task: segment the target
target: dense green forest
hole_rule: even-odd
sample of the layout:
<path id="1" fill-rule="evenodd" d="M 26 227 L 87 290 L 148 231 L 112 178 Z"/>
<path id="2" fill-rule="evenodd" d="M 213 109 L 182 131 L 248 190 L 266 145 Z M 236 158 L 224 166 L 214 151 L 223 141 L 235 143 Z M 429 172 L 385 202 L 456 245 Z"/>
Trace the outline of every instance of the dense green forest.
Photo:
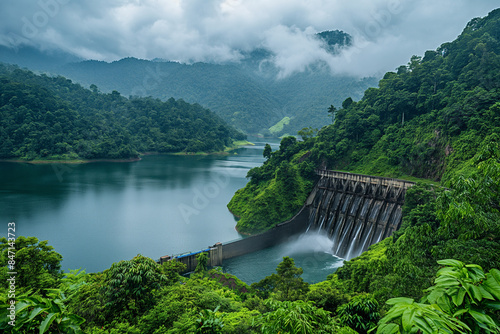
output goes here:
<path id="1" fill-rule="evenodd" d="M 215 114 L 197 104 L 191 104 L 171 98 L 164 102 L 151 98 L 125 98 L 116 91 L 107 94 L 101 93 L 94 84 L 89 91 L 63 77 L 51 77 L 44 75 L 36 75 L 32 72 L 0 64 L 0 158 L 31 160 L 37 159 L 58 160 L 91 159 L 127 159 L 137 157 L 139 152 L 217 152 L 233 145 L 233 140 L 240 140 L 246 138 L 243 134 L 233 129 Z"/>
<path id="2" fill-rule="evenodd" d="M 214 112 L 231 125 L 249 134 L 259 134 L 267 136 L 282 136 L 286 134 L 294 134 L 304 126 L 319 128 L 331 122 L 331 118 L 324 113 L 324 105 L 332 104 L 339 106 L 345 96 L 360 98 L 366 88 L 376 85 L 377 80 L 373 78 L 361 78 L 345 75 L 333 75 L 324 63 L 314 64 L 306 71 L 279 78 L 279 69 L 274 66 L 272 60 L 273 55 L 268 49 L 257 49 L 250 52 L 242 52 L 243 58 L 240 63 L 211 64 L 207 63 L 184 64 L 156 59 L 152 61 L 133 58 L 126 58 L 110 63 L 92 60 L 70 63 L 49 68 L 49 72 L 60 74 L 87 87 L 93 84 L 97 85 L 102 92 L 111 93 L 114 89 L 126 96 L 151 96 L 165 101 L 171 97 L 184 100 L 190 103 L 198 103 Z M 350 46 L 352 37 L 342 31 L 326 31 L 316 35 L 323 42 L 325 50 L 331 53 L 338 53 L 338 48 Z M 291 118 L 291 122 L 279 132 L 271 133 L 268 129 L 285 117 Z M 13 62 L 16 57 L 4 57 Z"/>
<path id="3" fill-rule="evenodd" d="M 426 51 L 424 58 L 413 57 L 408 65 L 385 75 L 377 88 L 367 90 L 361 101 L 346 99 L 339 110 L 328 109 L 335 117 L 335 123 L 317 132 L 311 129 L 300 130 L 301 141 L 293 137 L 285 137 L 275 153 L 267 145 L 263 153 L 267 160 L 262 166 L 249 171 L 250 183 L 235 195 L 229 207 L 242 216 L 237 228 L 251 233 L 268 228 L 272 223 L 264 213 L 277 212 L 271 219 L 278 221 L 297 211 L 315 180 L 314 168 L 322 167 L 401 177 L 422 177 L 441 182 L 442 187 L 419 183 L 406 192 L 402 228 L 392 236 L 374 245 L 359 257 L 348 261 L 325 281 L 315 284 L 305 283 L 292 258 L 285 257 L 273 274 L 250 286 L 216 268 L 207 271 L 207 254 L 198 255 L 198 265 L 191 277 L 181 277 L 182 264 L 172 260 L 160 266 L 153 260 L 139 255 L 130 260 L 118 262 L 103 272 L 92 274 L 75 271 L 64 274 L 60 271 L 61 256 L 45 242 L 33 238 L 1 239 L 0 280 L 11 283 L 13 278 L 8 269 L 15 270 L 15 306 L 10 305 L 12 286 L 1 285 L 0 328 L 7 333 L 91 333 L 95 334 L 142 333 L 363 333 L 481 333 L 500 333 L 500 152 L 500 8 L 483 18 L 473 19 L 454 42 L 443 44 L 437 51 Z M 10 308 L 15 308 L 15 327 L 9 325 Z M 15 257 L 9 251 L 9 247 L 16 249 Z"/>
<path id="4" fill-rule="evenodd" d="M 496 10 L 485 18 L 471 20 L 462 33 L 455 41 L 443 44 L 435 51 L 427 51 L 423 57 L 413 56 L 408 64 L 399 67 L 396 72 L 387 72 L 377 88 L 369 88 L 362 99 L 356 103 L 352 98 L 345 99 L 341 108 L 330 107 L 328 112 L 335 117 L 335 124 L 323 127 L 316 135 L 312 129 L 305 129 L 300 132 L 303 140 L 298 141 L 291 137 L 282 140 L 280 150 L 265 154 L 268 158 L 264 165 L 250 170 L 248 174 L 250 181 L 245 188 L 238 191 L 227 207 L 240 218 L 237 229 L 245 233 L 253 233 L 269 228 L 278 222 L 289 218 L 298 211 L 316 179 L 313 169 L 320 167 L 381 176 L 423 178 L 438 181 L 449 187 L 452 180 L 460 175 L 467 176 L 474 170 L 476 152 L 494 150 L 499 140 L 500 126 L 500 11 Z M 293 185 L 287 191 L 279 183 L 285 176 Z M 267 208 L 273 208 L 271 215 Z"/>

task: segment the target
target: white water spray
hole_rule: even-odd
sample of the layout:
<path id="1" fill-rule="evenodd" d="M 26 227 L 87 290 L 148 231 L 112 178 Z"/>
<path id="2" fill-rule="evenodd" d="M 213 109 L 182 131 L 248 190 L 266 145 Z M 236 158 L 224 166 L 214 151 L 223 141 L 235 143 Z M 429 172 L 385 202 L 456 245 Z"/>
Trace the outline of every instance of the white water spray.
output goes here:
<path id="1" fill-rule="evenodd" d="M 282 253 L 292 256 L 295 254 L 312 253 L 321 253 L 328 254 L 335 257 L 333 250 L 334 242 L 328 237 L 324 231 L 320 231 L 320 233 L 305 233 L 301 235 L 295 240 L 289 242 L 285 244 L 282 250 Z"/>

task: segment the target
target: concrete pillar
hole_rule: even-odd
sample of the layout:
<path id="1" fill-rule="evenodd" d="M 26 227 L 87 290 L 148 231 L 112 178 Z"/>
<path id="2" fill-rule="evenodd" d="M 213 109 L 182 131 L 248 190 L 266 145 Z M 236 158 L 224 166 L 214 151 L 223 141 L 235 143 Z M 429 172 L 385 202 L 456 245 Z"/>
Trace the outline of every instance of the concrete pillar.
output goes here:
<path id="1" fill-rule="evenodd" d="M 214 245 L 215 246 L 210 247 L 209 252 L 209 257 L 210 259 L 208 265 L 212 267 L 217 266 L 221 266 L 222 264 L 222 244 L 219 242 Z"/>
<path id="2" fill-rule="evenodd" d="M 171 260 L 171 256 L 169 255 L 164 256 L 160 257 L 160 265 L 161 265 L 166 262 Z"/>

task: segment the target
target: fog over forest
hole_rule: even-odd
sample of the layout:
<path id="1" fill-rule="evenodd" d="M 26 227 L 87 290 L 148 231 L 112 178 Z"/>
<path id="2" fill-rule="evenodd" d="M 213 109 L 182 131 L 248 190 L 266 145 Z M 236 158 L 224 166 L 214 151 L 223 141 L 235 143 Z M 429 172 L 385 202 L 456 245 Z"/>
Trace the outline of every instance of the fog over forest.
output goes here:
<path id="1" fill-rule="evenodd" d="M 422 54 L 423 50 L 434 49 L 444 42 L 455 39 L 471 17 L 484 16 L 497 5 L 497 1 L 433 1 L 427 0 L 413 1 L 385 0 L 345 2 L 320 0 L 308 1 L 293 0 L 267 1 L 216 0 L 170 1 L 151 0 L 137 1 L 128 0 L 104 2 L 100 1 L 40 0 L 34 5 L 31 0 L 2 1 L 1 12 L 8 14 L 0 21 L 0 45 L 14 48 L 27 45 L 49 52 L 59 50 L 86 59 L 112 61 L 127 57 L 146 59 L 158 58 L 188 63 L 197 62 L 239 62 L 248 51 L 260 48 L 268 49 L 273 54 L 269 60 L 280 69 L 282 77 L 301 71 L 318 62 L 325 64 L 335 73 L 369 76 L 387 72 L 404 63 L 414 54 Z M 338 55 L 327 54 L 313 33 L 336 29 L 345 31 L 354 37 L 354 46 Z"/>

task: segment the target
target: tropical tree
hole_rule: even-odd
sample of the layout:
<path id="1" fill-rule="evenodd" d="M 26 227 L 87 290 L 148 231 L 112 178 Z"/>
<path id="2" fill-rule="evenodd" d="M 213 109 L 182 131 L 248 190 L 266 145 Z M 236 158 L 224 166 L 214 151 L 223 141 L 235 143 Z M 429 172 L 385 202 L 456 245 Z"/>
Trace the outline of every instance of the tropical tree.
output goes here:
<path id="1" fill-rule="evenodd" d="M 122 261 L 113 264 L 106 274 L 105 280 L 104 293 L 107 300 L 106 307 L 110 313 L 117 315 L 119 311 L 129 311 L 124 316 L 133 316 L 146 311 L 153 305 L 153 291 L 161 287 L 166 284 L 168 280 L 162 272 L 161 267 L 153 260 L 142 255 L 138 255 L 129 261 Z"/>
<path id="2" fill-rule="evenodd" d="M 314 306 L 312 302 L 308 302 L 300 300 L 294 301 L 286 301 L 282 302 L 269 299 L 264 304 L 271 310 L 264 314 L 259 321 L 262 333 L 267 334 L 283 333 L 306 334 L 331 333 L 336 331 L 338 327 L 330 316 L 330 313 Z"/>
<path id="3" fill-rule="evenodd" d="M 443 194 L 440 199 L 438 215 L 442 222 L 442 230 L 444 234 L 457 236 L 461 240 L 494 237 L 500 232 L 498 221 L 500 221 L 500 135 L 495 134 L 487 138 L 488 143 L 484 146 L 472 160 L 469 167 L 470 175 L 457 175 L 448 182 L 452 190 Z"/>
<path id="4" fill-rule="evenodd" d="M 370 329 L 375 327 L 380 316 L 378 311 L 379 305 L 377 301 L 373 297 L 366 295 L 361 295 L 353 298 L 349 303 L 339 306 L 337 311 L 341 325 L 347 326 L 355 330 L 359 333 L 367 333 Z"/>
<path id="5" fill-rule="evenodd" d="M 329 115 L 332 119 L 332 123 L 334 122 L 336 110 L 337 110 L 335 106 L 331 105 L 328 109 L 328 113 Z"/>
<path id="6" fill-rule="evenodd" d="M 303 281 L 302 274 L 304 269 L 296 267 L 293 258 L 287 257 L 283 257 L 283 261 L 277 266 L 276 273 L 269 276 L 257 283 L 253 283 L 252 287 L 261 293 L 261 295 L 267 297 L 270 293 L 274 293 L 275 298 L 279 300 L 296 300 L 301 298 L 309 291 L 309 284 Z"/>
<path id="7" fill-rule="evenodd" d="M 184 272 L 186 270 L 187 266 L 183 263 L 174 258 L 173 260 L 167 261 L 162 264 L 162 271 L 170 283 L 176 282 L 181 278 L 180 273 Z"/>
<path id="8" fill-rule="evenodd" d="M 204 273 L 207 271 L 208 257 L 207 253 L 205 252 L 203 252 L 196 255 L 197 264 L 195 269 L 195 273 Z"/>
<path id="9" fill-rule="evenodd" d="M 302 140 L 305 141 L 314 137 L 315 133 L 319 132 L 318 131 L 318 129 L 314 129 L 310 127 L 305 127 L 298 131 L 298 135 L 301 136 Z"/>
<path id="10" fill-rule="evenodd" d="M 68 303 L 78 291 L 84 283 L 86 275 L 84 271 L 79 272 L 76 270 L 69 273 L 62 281 L 60 288 L 46 289 L 44 296 L 30 291 L 26 293 L 16 296 L 16 301 L 15 305 L 10 303 L 6 295 L 0 295 L 0 328 L 3 333 L 32 333 L 36 331 L 41 334 L 46 333 L 63 333 L 76 334 L 83 333 L 80 327 L 86 320 L 68 310 Z M 12 315 L 11 308 L 14 308 L 15 316 L 13 320 L 9 315 Z"/>
<path id="11" fill-rule="evenodd" d="M 0 238 L 0 280 L 5 281 L 9 276 L 8 272 L 16 272 L 16 289 L 20 292 L 25 292 L 29 289 L 36 291 L 46 291 L 43 289 L 55 288 L 59 279 L 63 276 L 60 263 L 63 258 L 59 253 L 55 252 L 53 247 L 48 245 L 48 241 L 40 241 L 35 237 L 26 237 L 20 236 L 14 242 L 9 241 L 5 238 Z"/>
<path id="12" fill-rule="evenodd" d="M 271 156 L 272 150 L 271 146 L 267 143 L 266 143 L 264 148 L 263 155 L 264 158 L 269 159 Z"/>

